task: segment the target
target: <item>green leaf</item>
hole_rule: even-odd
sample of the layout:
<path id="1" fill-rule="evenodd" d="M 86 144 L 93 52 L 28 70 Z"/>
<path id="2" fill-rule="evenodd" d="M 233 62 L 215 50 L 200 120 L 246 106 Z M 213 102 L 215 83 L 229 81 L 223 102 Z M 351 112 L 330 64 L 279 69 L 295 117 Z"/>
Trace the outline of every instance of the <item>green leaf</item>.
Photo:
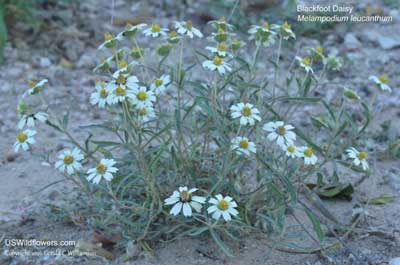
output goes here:
<path id="1" fill-rule="evenodd" d="M 209 227 L 209 230 L 211 235 L 213 239 L 221 249 L 224 253 L 226 255 L 229 257 L 234 257 L 231 253 L 229 249 L 217 233 L 213 228 Z"/>
<path id="2" fill-rule="evenodd" d="M 339 183 L 338 184 L 321 187 L 315 190 L 316 193 L 322 198 L 343 198 L 348 199 L 350 200 L 354 191 L 353 186 L 349 183 L 345 184 Z"/>
<path id="3" fill-rule="evenodd" d="M 369 204 L 374 205 L 380 205 L 390 203 L 394 201 L 396 197 L 397 196 L 394 196 L 389 194 L 385 194 L 380 196 L 379 196 L 370 200 L 369 199 Z"/>
<path id="4" fill-rule="evenodd" d="M 304 209 L 313 226 L 314 230 L 316 233 L 318 237 L 320 242 L 324 242 L 325 239 L 325 235 L 321 227 L 321 223 L 320 222 L 317 218 L 310 210 L 306 209 Z"/>

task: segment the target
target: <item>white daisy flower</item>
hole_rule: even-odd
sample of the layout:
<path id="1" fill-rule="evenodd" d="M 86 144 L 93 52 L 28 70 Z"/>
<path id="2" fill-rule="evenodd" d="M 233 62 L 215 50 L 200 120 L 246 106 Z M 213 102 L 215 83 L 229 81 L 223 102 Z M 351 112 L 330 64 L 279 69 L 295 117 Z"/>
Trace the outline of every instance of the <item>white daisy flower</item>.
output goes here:
<path id="1" fill-rule="evenodd" d="M 282 147 L 285 152 L 286 156 L 287 156 L 291 158 L 293 158 L 302 157 L 301 153 L 298 149 L 294 144 L 289 144 L 291 145 L 282 146 Z"/>
<path id="2" fill-rule="evenodd" d="M 312 63 L 310 59 L 311 58 L 306 57 L 302 58 L 298 56 L 295 57 L 295 58 L 299 63 L 300 67 L 301 67 L 307 72 L 305 73 L 309 73 L 313 74 L 314 73 L 312 67 L 311 68 Z"/>
<path id="3" fill-rule="evenodd" d="M 305 147 L 300 147 L 298 148 L 302 158 L 304 159 L 304 164 L 307 165 L 314 165 L 316 164 L 318 159 L 316 155 L 313 152 L 312 148 L 311 147 L 307 147 L 303 146 Z"/>
<path id="4" fill-rule="evenodd" d="M 35 143 L 36 142 L 34 138 L 33 138 L 36 133 L 36 131 L 27 129 L 22 132 L 19 132 L 16 137 L 16 141 L 14 144 L 14 151 L 17 152 L 18 152 L 21 147 L 24 151 L 27 151 L 28 150 L 30 145 Z"/>
<path id="5" fill-rule="evenodd" d="M 212 218 L 219 220 L 221 216 L 222 216 L 225 221 L 229 221 L 231 220 L 231 216 L 236 216 L 240 213 L 235 209 L 237 207 L 237 203 L 230 197 L 228 196 L 224 197 L 220 194 L 219 194 L 214 197 L 216 198 L 211 198 L 208 203 L 213 204 L 213 205 L 208 208 L 207 211 L 210 214 L 212 214 Z"/>
<path id="6" fill-rule="evenodd" d="M 278 145 L 282 147 L 286 145 L 292 145 L 293 143 L 296 139 L 296 134 L 292 131 L 294 128 L 293 126 L 289 124 L 285 125 L 283 121 L 278 121 L 274 122 L 270 122 L 266 123 L 263 127 L 263 130 L 269 132 L 267 139 L 271 141 L 276 141 Z"/>
<path id="7" fill-rule="evenodd" d="M 353 163 L 357 166 L 361 165 L 364 171 L 368 170 L 369 168 L 369 166 L 367 160 L 366 161 L 367 153 L 364 151 L 359 151 L 357 150 L 353 147 L 350 148 L 346 150 L 348 157 L 353 159 Z"/>
<path id="8" fill-rule="evenodd" d="M 234 26 L 226 22 L 225 18 L 223 17 L 222 17 L 218 20 L 212 20 L 207 23 L 208 24 L 212 25 L 213 27 L 217 29 L 221 28 L 225 30 L 233 30 L 234 28 Z"/>
<path id="9" fill-rule="evenodd" d="M 198 29 L 194 28 L 192 22 L 189 20 L 185 22 L 183 21 L 180 22 L 176 21 L 175 24 L 175 28 L 178 34 L 189 36 L 187 37 L 192 38 L 195 36 L 199 37 L 197 38 L 202 38 L 203 36 L 203 34 Z"/>
<path id="10" fill-rule="evenodd" d="M 204 48 L 210 51 L 220 57 L 225 57 L 229 55 L 229 53 L 227 51 L 227 47 L 225 43 L 226 42 L 222 42 L 218 43 L 217 47 L 208 47 Z"/>
<path id="11" fill-rule="evenodd" d="M 143 34 L 146 36 L 150 36 L 154 38 L 156 38 L 160 36 L 166 36 L 168 31 L 168 29 L 166 28 L 161 28 L 160 25 L 154 23 L 148 28 L 143 31 Z"/>
<path id="12" fill-rule="evenodd" d="M 18 123 L 17 128 L 21 130 L 26 126 L 29 127 L 34 127 L 35 125 L 35 120 L 38 120 L 44 123 L 45 122 L 46 122 L 48 118 L 48 114 L 43 112 L 39 112 L 29 115 L 23 115 L 19 122 Z"/>
<path id="13" fill-rule="evenodd" d="M 111 181 L 113 177 L 113 174 L 117 172 L 119 170 L 113 166 L 117 163 L 112 159 L 101 159 L 101 160 L 97 165 L 95 168 L 92 168 L 88 170 L 87 175 L 88 173 L 87 179 L 88 181 L 92 181 L 93 183 L 98 184 L 101 180 L 103 178 L 108 181 Z"/>
<path id="14" fill-rule="evenodd" d="M 114 104 L 120 102 L 122 102 L 127 99 L 131 99 L 134 98 L 134 90 L 138 88 L 138 83 L 139 81 L 136 76 L 130 76 L 126 74 L 117 73 L 113 73 L 114 80 L 108 83 L 106 89 L 108 93 L 109 93 L 111 97 L 110 101 Z"/>
<path id="15" fill-rule="evenodd" d="M 229 36 L 235 36 L 235 34 L 233 33 L 229 33 L 224 29 L 220 27 L 219 27 L 217 31 L 218 32 L 212 32 L 210 37 L 207 38 L 210 40 L 214 40 L 219 43 L 220 42 L 226 42 L 228 40 Z"/>
<path id="16" fill-rule="evenodd" d="M 42 90 L 44 85 L 47 83 L 48 83 L 48 79 L 44 79 L 36 83 L 34 81 L 30 80 L 28 82 L 29 89 L 23 94 L 23 98 L 24 97 L 27 95 L 34 95 L 38 93 Z"/>
<path id="17" fill-rule="evenodd" d="M 78 148 L 74 148 L 71 152 L 71 150 L 64 150 L 58 157 L 60 160 L 55 163 L 55 168 L 62 172 L 66 172 L 69 175 L 73 174 L 76 171 L 82 169 L 82 165 L 79 161 L 83 160 L 84 158 L 83 154 L 81 152 Z"/>
<path id="18" fill-rule="evenodd" d="M 250 40 L 254 39 L 255 41 L 263 43 L 264 46 L 267 47 L 275 43 L 276 32 L 272 31 L 269 26 L 268 22 L 265 22 L 262 26 L 254 25 L 252 25 L 248 31 L 250 35 L 249 40 Z"/>
<path id="19" fill-rule="evenodd" d="M 285 24 L 279 25 L 272 25 L 271 28 L 277 32 L 277 33 L 281 35 L 283 39 L 288 40 L 289 38 L 293 38 L 295 39 L 296 37 L 294 33 L 291 29 L 291 25 L 286 22 L 283 23 Z"/>
<path id="20" fill-rule="evenodd" d="M 237 154 L 241 155 L 244 154 L 248 156 L 250 156 L 251 153 L 256 153 L 256 147 L 254 143 L 250 141 L 249 140 L 249 139 L 245 137 L 236 137 L 231 140 L 232 146 L 232 150 L 234 150 Z"/>
<path id="21" fill-rule="evenodd" d="M 131 97 L 131 100 L 132 104 L 136 105 L 136 107 L 140 109 L 141 108 L 148 106 L 152 106 L 153 102 L 157 99 L 156 98 L 153 92 L 149 90 L 147 90 L 147 88 L 142 86 L 137 88 L 132 91 L 133 95 L 133 97 Z"/>
<path id="22" fill-rule="evenodd" d="M 138 109 L 138 117 L 141 122 L 147 122 L 155 118 L 156 117 L 154 109 L 152 106 L 144 106 Z"/>
<path id="23" fill-rule="evenodd" d="M 261 121 L 261 117 L 259 115 L 260 113 L 257 108 L 253 107 L 253 105 L 249 103 L 242 103 L 242 102 L 235 105 L 231 106 L 230 111 L 231 109 L 231 116 L 234 120 L 235 119 L 240 117 L 240 124 L 243 125 L 248 125 L 252 126 L 254 125 L 256 121 Z"/>
<path id="24" fill-rule="evenodd" d="M 222 60 L 224 59 L 218 56 L 215 56 L 213 60 L 208 60 L 203 62 L 202 66 L 205 68 L 210 70 L 213 71 L 217 70 L 219 74 L 223 75 L 227 72 L 229 72 L 232 70 L 230 64 L 227 63 Z"/>
<path id="25" fill-rule="evenodd" d="M 186 186 L 182 187 L 179 187 L 178 191 L 174 191 L 171 196 L 164 200 L 165 205 L 174 205 L 170 211 L 170 214 L 176 216 L 182 211 L 184 216 L 188 217 L 192 216 L 192 208 L 199 212 L 201 211 L 202 206 L 205 202 L 207 198 L 200 196 L 194 196 L 191 194 L 198 190 L 197 188 L 193 188 L 189 190 Z"/>
<path id="26" fill-rule="evenodd" d="M 104 83 L 102 82 L 98 82 L 95 87 L 96 91 L 92 93 L 90 99 L 90 103 L 93 105 L 97 105 L 101 108 L 103 108 L 107 105 L 105 104 L 112 104 L 112 100 L 113 100 L 111 93 L 109 93 L 104 85 Z"/>
<path id="27" fill-rule="evenodd" d="M 391 92 L 392 91 L 390 86 L 388 84 L 388 79 L 387 75 L 383 74 L 378 77 L 374 76 L 370 76 L 369 79 L 370 80 L 374 82 L 382 91 L 387 91 Z"/>
<path id="28" fill-rule="evenodd" d="M 124 30 L 117 35 L 117 38 L 127 37 L 131 37 L 135 36 L 135 35 L 138 31 L 143 29 L 143 28 L 147 26 L 147 25 L 143 23 L 139 23 L 141 24 L 133 25 L 128 24 Z"/>
<path id="29" fill-rule="evenodd" d="M 170 76 L 168 75 L 162 75 L 162 76 L 154 80 L 150 87 L 151 90 L 154 91 L 155 95 L 158 95 L 164 92 L 171 81 Z"/>

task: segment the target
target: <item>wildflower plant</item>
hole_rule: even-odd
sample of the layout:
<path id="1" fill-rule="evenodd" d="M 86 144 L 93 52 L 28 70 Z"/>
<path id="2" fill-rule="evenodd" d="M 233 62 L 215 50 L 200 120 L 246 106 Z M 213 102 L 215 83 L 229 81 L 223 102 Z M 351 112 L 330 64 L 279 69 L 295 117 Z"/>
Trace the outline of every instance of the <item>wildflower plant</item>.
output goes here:
<path id="1" fill-rule="evenodd" d="M 57 154 L 54 150 L 45 156 L 47 162 L 54 165 L 86 194 L 91 213 L 87 215 L 88 224 L 122 234 L 125 240 L 134 240 L 146 251 L 158 239 L 171 240 L 185 236 L 210 235 L 226 255 L 232 256 L 227 243 L 254 232 L 261 233 L 273 240 L 273 248 L 290 249 L 307 253 L 315 250 L 293 245 L 287 246 L 285 219 L 302 211 L 307 214 L 318 238 L 318 249 L 323 250 L 333 244 L 325 240 L 325 231 L 330 225 L 320 222 L 319 216 L 323 216 L 334 222 L 338 222 L 323 205 L 309 185 L 318 176 L 328 183 L 337 183 L 341 171 L 348 169 L 368 175 L 371 169 L 368 165 L 369 156 L 365 150 L 374 150 L 365 144 L 366 130 L 376 110 L 376 104 L 364 100 L 348 87 L 333 105 L 312 93 L 322 84 L 327 72 L 340 70 L 335 57 L 326 58 L 322 47 L 304 48 L 304 58 L 283 49 L 283 43 L 297 41 L 289 23 L 269 26 L 267 22 L 252 26 L 248 32 L 250 36 L 240 40 L 233 26 L 223 19 L 209 22 L 212 33 L 207 37 L 189 21 L 177 21 L 170 29 L 157 23 L 130 25 L 115 37 L 105 33 L 105 41 L 98 48 L 104 58 L 95 69 L 100 78 L 87 101 L 95 108 L 107 110 L 108 118 L 103 122 L 79 127 L 89 134 L 82 142 L 71 133 L 68 117 L 58 118 L 46 104 L 47 80 L 30 84 L 22 99 L 41 98 L 44 105 L 29 114 L 23 104 L 19 107 L 22 121 L 16 138 L 15 151 L 32 149 L 36 138 L 40 137 L 40 130 L 33 130 L 35 125 L 28 117 L 44 122 L 66 137 L 71 146 Z M 385 92 L 388 79 L 371 78 Z M 304 106 L 313 107 L 312 114 L 301 111 Z M 244 47 L 255 47 L 250 57 Z M 145 46 L 140 42 L 144 37 L 151 41 Z M 103 132 L 108 140 L 99 140 Z M 197 50 L 199 39 L 204 46 Z M 351 115 L 354 109 L 359 116 Z M 268 64 L 260 67 L 260 61 Z"/>

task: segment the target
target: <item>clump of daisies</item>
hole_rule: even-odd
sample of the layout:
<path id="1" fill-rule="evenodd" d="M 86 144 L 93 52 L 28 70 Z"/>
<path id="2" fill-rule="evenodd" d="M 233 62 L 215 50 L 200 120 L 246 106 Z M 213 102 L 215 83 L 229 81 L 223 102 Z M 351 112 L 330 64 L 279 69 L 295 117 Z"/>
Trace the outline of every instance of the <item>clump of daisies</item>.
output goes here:
<path id="1" fill-rule="evenodd" d="M 340 71 L 343 63 L 338 56 L 326 53 L 321 46 L 307 47 L 291 59 L 285 47 L 296 41 L 295 32 L 287 22 L 272 24 L 266 20 L 249 27 L 247 37 L 241 39 L 236 27 L 223 18 L 206 23 L 211 30 L 208 36 L 201 26 L 194 25 L 191 20 L 176 21 L 168 25 L 155 21 L 149 24 L 127 25 L 124 30 L 116 34 L 106 33 L 99 47 L 101 58 L 94 70 L 99 76 L 86 102 L 107 114 L 101 121 L 78 128 L 89 136 L 85 139 L 77 139 L 72 124 L 68 124 L 68 115 L 59 118 L 49 107 L 46 91 L 52 80 L 29 81 L 22 94 L 17 107 L 19 119 L 16 125 L 15 152 L 28 151 L 34 153 L 42 148 L 46 148 L 45 162 L 53 166 L 65 177 L 79 186 L 87 197 L 84 202 L 89 224 L 99 226 L 112 232 L 124 234 L 124 239 L 134 240 L 145 249 L 151 248 L 148 243 L 159 237 L 172 239 L 186 235 L 194 236 L 207 233 L 219 244 L 227 255 L 232 255 L 222 239 L 244 236 L 253 231 L 267 237 L 285 234 L 284 214 L 295 214 L 303 208 L 315 228 L 318 216 L 296 202 L 315 192 L 308 185 L 315 175 L 345 167 L 368 174 L 371 169 L 366 149 L 371 150 L 361 139 L 371 118 L 366 101 L 358 94 L 356 89 L 342 83 L 339 89 L 342 98 L 333 104 L 311 93 L 321 84 L 327 71 Z M 64 136 L 63 149 L 40 147 L 36 142 L 42 135 L 41 128 L 46 124 Z M 371 85 L 390 93 L 389 76 L 370 76 Z M 192 53 L 198 42 L 202 48 Z M 352 115 L 351 109 L 355 109 L 359 115 Z M 335 180 L 328 180 L 330 185 L 335 185 Z M 304 196 L 297 195 L 305 190 Z"/>

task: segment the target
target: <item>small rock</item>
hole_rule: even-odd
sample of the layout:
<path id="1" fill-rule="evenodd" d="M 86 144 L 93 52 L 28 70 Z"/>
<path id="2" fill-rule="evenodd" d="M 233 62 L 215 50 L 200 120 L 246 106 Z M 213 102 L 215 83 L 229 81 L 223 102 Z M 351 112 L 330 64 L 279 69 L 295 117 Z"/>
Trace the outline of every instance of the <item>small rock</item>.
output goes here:
<path id="1" fill-rule="evenodd" d="M 51 62 L 49 58 L 45 57 L 41 57 L 39 63 L 40 67 L 45 68 L 49 68 L 47 67 L 51 66 Z"/>
<path id="2" fill-rule="evenodd" d="M 384 49 L 389 50 L 395 48 L 400 47 L 400 40 L 399 38 L 395 38 L 383 36 L 379 36 L 378 38 L 378 42 L 380 46 Z"/>
<path id="3" fill-rule="evenodd" d="M 6 161 L 9 162 L 14 162 L 18 156 L 19 154 L 15 152 L 10 152 L 6 154 Z"/>
<path id="4" fill-rule="evenodd" d="M 126 253 L 129 258 L 133 258 L 139 256 L 141 252 L 140 248 L 137 245 L 134 241 L 129 241 L 126 248 Z"/>
<path id="5" fill-rule="evenodd" d="M 400 257 L 396 257 L 396 258 L 391 259 L 388 265 L 400 265 Z"/>
<path id="6" fill-rule="evenodd" d="M 80 58 L 78 62 L 77 63 L 77 67 L 80 68 L 92 69 L 93 68 L 96 66 L 95 59 L 96 58 L 92 58 L 94 57 L 87 54 L 83 54 Z"/>
<path id="7" fill-rule="evenodd" d="M 354 34 L 350 33 L 347 33 L 344 39 L 344 44 L 347 50 L 356 50 L 360 48 L 361 47 L 361 43 L 360 42 Z"/>

